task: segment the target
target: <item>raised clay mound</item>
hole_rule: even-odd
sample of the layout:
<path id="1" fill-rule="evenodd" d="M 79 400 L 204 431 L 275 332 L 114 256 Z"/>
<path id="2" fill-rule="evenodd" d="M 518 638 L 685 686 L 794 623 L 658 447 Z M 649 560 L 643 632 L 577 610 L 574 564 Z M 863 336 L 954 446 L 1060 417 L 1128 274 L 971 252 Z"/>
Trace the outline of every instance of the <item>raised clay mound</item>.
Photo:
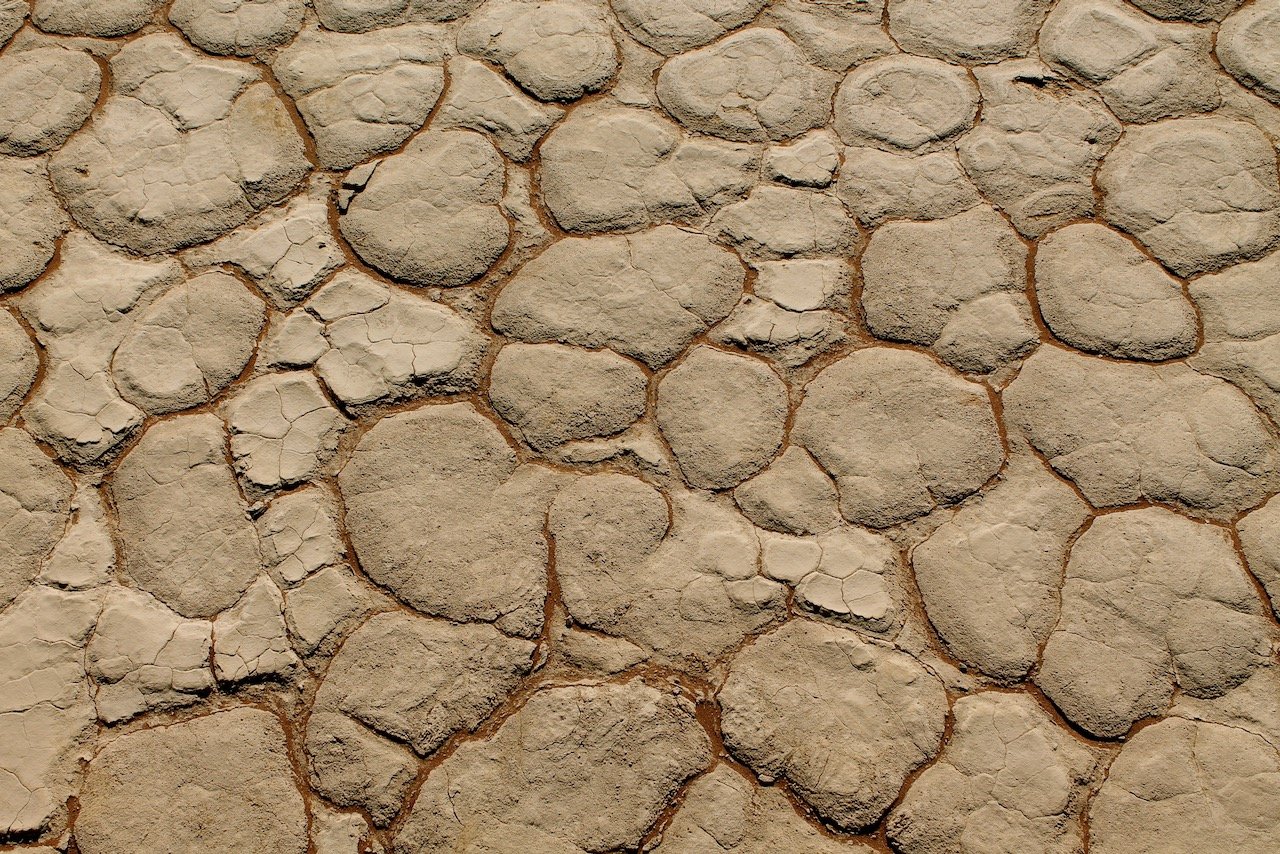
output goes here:
<path id="1" fill-rule="evenodd" d="M 35 854 L 1276 854 L 1280 834 L 1280 0 L 0 0 L 0 853 Z"/>

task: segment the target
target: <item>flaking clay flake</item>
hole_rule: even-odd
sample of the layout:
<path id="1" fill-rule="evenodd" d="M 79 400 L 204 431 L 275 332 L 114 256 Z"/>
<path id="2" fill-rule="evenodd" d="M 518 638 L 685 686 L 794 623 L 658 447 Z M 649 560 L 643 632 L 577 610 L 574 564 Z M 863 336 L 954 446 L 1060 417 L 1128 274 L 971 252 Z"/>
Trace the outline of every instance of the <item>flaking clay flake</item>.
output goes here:
<path id="1" fill-rule="evenodd" d="M 1280 833 L 1280 0 L 0 0 L 0 851 L 48 854 L 1276 854 Z"/>

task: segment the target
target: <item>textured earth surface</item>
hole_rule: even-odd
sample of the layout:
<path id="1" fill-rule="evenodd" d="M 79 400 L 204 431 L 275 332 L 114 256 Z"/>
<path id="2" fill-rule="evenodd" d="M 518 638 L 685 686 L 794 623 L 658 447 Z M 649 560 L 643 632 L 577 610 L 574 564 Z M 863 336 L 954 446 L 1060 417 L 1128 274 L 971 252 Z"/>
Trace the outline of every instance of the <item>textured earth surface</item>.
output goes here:
<path id="1" fill-rule="evenodd" d="M 1280 0 L 0 0 L 0 851 L 18 854 L 1180 854 L 1276 854 L 1280 835 Z"/>

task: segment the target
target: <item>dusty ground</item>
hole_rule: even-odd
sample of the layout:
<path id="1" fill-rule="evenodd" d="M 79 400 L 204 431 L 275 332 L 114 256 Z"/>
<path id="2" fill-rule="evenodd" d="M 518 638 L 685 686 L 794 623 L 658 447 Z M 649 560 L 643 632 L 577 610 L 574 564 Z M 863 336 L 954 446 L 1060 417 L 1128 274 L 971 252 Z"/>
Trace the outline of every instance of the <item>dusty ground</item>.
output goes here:
<path id="1" fill-rule="evenodd" d="M 0 732 L 0 851 L 193 854 L 899 852 L 1274 854 L 1280 843 L 1280 183 L 1280 0 L 0 0 Z"/>

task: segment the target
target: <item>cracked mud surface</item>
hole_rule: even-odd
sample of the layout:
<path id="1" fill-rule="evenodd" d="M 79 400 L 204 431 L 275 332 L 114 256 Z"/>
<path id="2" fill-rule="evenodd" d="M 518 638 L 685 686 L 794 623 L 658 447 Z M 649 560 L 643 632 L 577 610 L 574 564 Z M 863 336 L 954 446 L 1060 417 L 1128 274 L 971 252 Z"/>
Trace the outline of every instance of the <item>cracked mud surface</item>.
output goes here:
<path id="1" fill-rule="evenodd" d="M 27 854 L 778 854 L 1275 854 L 1280 834 L 1280 0 L 0 0 L 0 851 Z"/>

